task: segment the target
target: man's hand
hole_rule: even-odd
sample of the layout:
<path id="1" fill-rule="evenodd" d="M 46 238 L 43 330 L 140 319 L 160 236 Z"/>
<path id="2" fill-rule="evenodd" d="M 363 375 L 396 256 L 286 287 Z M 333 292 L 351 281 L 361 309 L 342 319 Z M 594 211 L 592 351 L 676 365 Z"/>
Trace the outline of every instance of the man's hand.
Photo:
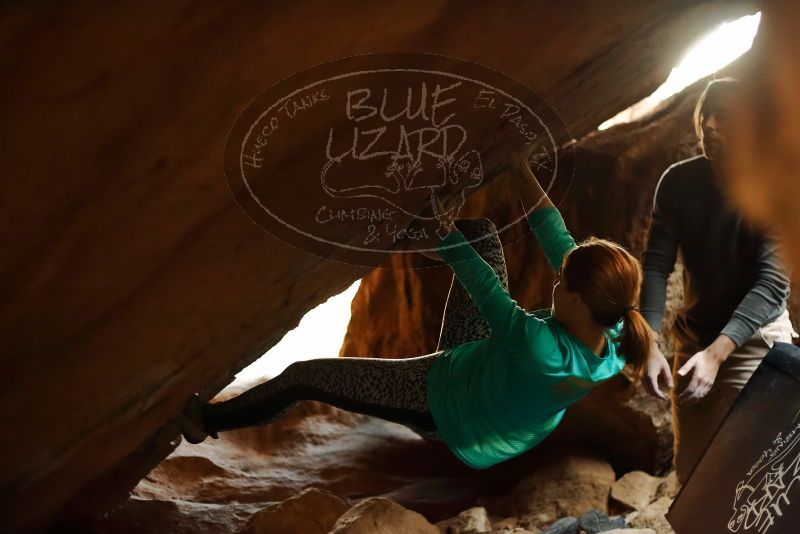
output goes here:
<path id="1" fill-rule="evenodd" d="M 693 404 L 703 398 L 713 385 L 720 366 L 736 347 L 732 339 L 725 335 L 720 335 L 709 347 L 696 353 L 677 371 L 682 378 L 692 373 L 688 385 L 678 394 L 678 402 L 685 405 Z"/>
<path id="2" fill-rule="evenodd" d="M 673 388 L 673 382 L 671 369 L 667 360 L 661 351 L 654 335 L 645 368 L 645 375 L 643 378 L 643 388 L 650 394 L 662 399 L 667 399 L 666 395 L 662 392 L 660 386 L 663 385 L 670 389 Z"/>

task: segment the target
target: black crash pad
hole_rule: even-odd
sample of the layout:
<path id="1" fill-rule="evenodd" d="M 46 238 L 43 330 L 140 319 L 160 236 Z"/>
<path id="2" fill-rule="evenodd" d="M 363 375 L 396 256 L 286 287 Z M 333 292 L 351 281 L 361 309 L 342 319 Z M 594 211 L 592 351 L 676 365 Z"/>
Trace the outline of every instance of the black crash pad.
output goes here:
<path id="1" fill-rule="evenodd" d="M 667 519 L 678 534 L 800 534 L 800 349 L 790 344 L 777 342 L 767 354 L 734 402 L 667 512 Z"/>

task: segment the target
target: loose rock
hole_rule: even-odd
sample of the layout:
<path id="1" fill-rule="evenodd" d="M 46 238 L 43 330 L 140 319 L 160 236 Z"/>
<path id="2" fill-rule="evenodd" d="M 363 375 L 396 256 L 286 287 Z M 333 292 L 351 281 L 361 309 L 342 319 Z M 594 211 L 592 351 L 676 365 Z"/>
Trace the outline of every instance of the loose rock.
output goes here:
<path id="1" fill-rule="evenodd" d="M 677 478 L 676 471 L 672 470 L 667 476 L 662 479 L 656 494 L 655 499 L 665 496 L 672 498 L 676 496 L 680 488 L 679 482 Z"/>
<path id="2" fill-rule="evenodd" d="M 485 508 L 479 506 L 473 507 L 458 514 L 456 517 L 435 523 L 441 532 L 448 534 L 481 534 L 491 532 L 492 526 Z"/>
<path id="3" fill-rule="evenodd" d="M 629 510 L 639 510 L 643 509 L 656 499 L 658 491 L 665 479 L 663 479 L 653 476 L 643 471 L 633 471 L 627 473 L 614 483 L 611 488 L 611 497 L 614 502 L 619 504 Z"/>
<path id="4" fill-rule="evenodd" d="M 380 497 L 374 497 L 362 501 L 343 514 L 336 522 L 329 534 L 440 534 L 439 529 L 427 521 L 425 517 L 418 513 L 407 509 L 388 499 Z"/>
<path id="5" fill-rule="evenodd" d="M 263 509 L 252 516 L 246 525 L 240 532 L 244 534 L 292 534 L 300 531 L 306 534 L 326 534 L 332 529 L 338 518 L 350 508 L 349 504 L 342 498 L 329 491 L 313 488 L 309 488 L 297 495 L 281 502 Z"/>
<path id="6" fill-rule="evenodd" d="M 643 510 L 638 512 L 631 519 L 629 523 L 632 527 L 643 528 L 650 528 L 656 531 L 657 534 L 674 534 L 674 531 L 666 519 L 665 515 L 669 508 L 673 499 L 667 496 L 665 496 L 656 500 Z"/>

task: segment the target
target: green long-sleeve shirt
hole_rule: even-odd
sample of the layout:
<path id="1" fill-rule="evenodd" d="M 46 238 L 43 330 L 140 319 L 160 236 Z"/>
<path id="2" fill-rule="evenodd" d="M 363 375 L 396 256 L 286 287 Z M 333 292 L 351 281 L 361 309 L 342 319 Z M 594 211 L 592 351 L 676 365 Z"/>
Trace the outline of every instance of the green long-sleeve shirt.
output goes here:
<path id="1" fill-rule="evenodd" d="M 494 270 L 474 249 L 459 230 L 453 230 L 439 240 L 435 251 L 449 264 L 492 329 L 490 337 L 449 348 L 432 364 L 427 377 L 428 405 L 440 434 L 453 453 L 466 464 L 477 469 L 483 469 L 518 455 L 540 443 L 560 422 L 568 406 L 584 397 L 593 387 L 617 374 L 626 363 L 615 340 L 621 331 L 623 320 L 605 332 L 609 341 L 604 355 L 598 357 L 582 342 L 563 329 L 551 315 L 551 308 L 530 313 L 521 308 L 502 286 Z M 565 253 L 576 246 L 556 208 L 548 207 L 533 211 L 527 218 L 553 270 L 559 271 Z"/>

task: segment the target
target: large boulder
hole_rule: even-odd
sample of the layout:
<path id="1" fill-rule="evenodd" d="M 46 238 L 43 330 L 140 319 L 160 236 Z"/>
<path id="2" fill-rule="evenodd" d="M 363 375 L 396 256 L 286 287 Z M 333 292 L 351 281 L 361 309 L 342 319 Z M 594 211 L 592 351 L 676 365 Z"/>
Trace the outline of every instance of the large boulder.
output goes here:
<path id="1" fill-rule="evenodd" d="M 189 510 L 185 503 L 198 503 L 198 524 L 192 525 L 189 517 L 182 515 L 178 532 L 200 532 L 212 520 L 221 526 L 214 532 L 228 534 L 236 533 L 255 514 L 263 515 L 262 520 L 255 520 L 253 528 L 266 524 L 270 515 L 276 513 L 288 521 L 293 519 L 285 505 L 275 509 L 267 503 L 294 503 L 302 508 L 308 506 L 308 497 L 292 501 L 308 487 L 320 492 L 329 492 L 351 501 L 368 496 L 383 496 L 434 521 L 451 517 L 468 507 L 486 490 L 477 473 L 457 460 L 444 444 L 429 443 L 401 425 L 304 401 L 285 417 L 269 425 L 221 433 L 219 440 L 208 440 L 198 445 L 183 443 L 136 486 L 132 497 L 97 521 L 83 529 L 109 532 L 127 528 L 133 508 L 137 513 L 137 525 L 169 524 L 167 510 Z M 238 511 L 236 524 L 229 520 L 225 504 L 246 503 L 247 507 Z M 158 506 L 145 506 L 147 501 L 154 501 Z M 171 501 L 175 506 L 166 508 Z"/>
<path id="2" fill-rule="evenodd" d="M 246 4 L 191 2 L 169 3 L 152 1 L 101 3 L 6 3 L 0 8 L 6 82 L 0 100 L 6 182 L 0 204 L 6 224 L 0 225 L 3 288 L 0 298 L 0 336 L 4 340 L 0 423 L 9 436 L 0 449 L 0 530 L 47 526 L 58 514 L 66 522 L 95 515 L 127 497 L 127 492 L 177 445 L 174 418 L 193 391 L 210 399 L 240 370 L 280 340 L 307 311 L 367 273 L 366 269 L 310 255 L 266 234 L 240 211 L 222 175 L 224 141 L 237 114 L 263 89 L 307 67 L 330 59 L 380 50 L 425 51 L 468 59 L 501 71 L 525 83 L 551 103 L 577 139 L 605 119 L 650 93 L 665 77 L 683 49 L 713 23 L 754 10 L 750 2 L 699 1 L 675 4 L 615 0 L 602 3 L 506 2 L 501 4 L 429 2 Z M 404 356 L 425 350 L 422 343 L 407 352 L 369 352 L 382 356 Z M 293 180 L 277 181 L 275 187 L 294 188 Z M 394 322 L 377 332 L 384 335 L 399 324 Z M 490 169 L 486 179 L 493 182 L 499 171 Z"/>
<path id="3" fill-rule="evenodd" d="M 608 508 L 608 497 L 610 489 L 615 480 L 615 474 L 610 464 L 602 457 L 588 451 L 575 451 L 569 454 L 551 458 L 532 473 L 521 480 L 507 499 L 508 513 L 518 516 L 530 516 L 534 525 L 540 528 L 563 516 L 577 516 L 594 509 L 606 512 Z"/>

